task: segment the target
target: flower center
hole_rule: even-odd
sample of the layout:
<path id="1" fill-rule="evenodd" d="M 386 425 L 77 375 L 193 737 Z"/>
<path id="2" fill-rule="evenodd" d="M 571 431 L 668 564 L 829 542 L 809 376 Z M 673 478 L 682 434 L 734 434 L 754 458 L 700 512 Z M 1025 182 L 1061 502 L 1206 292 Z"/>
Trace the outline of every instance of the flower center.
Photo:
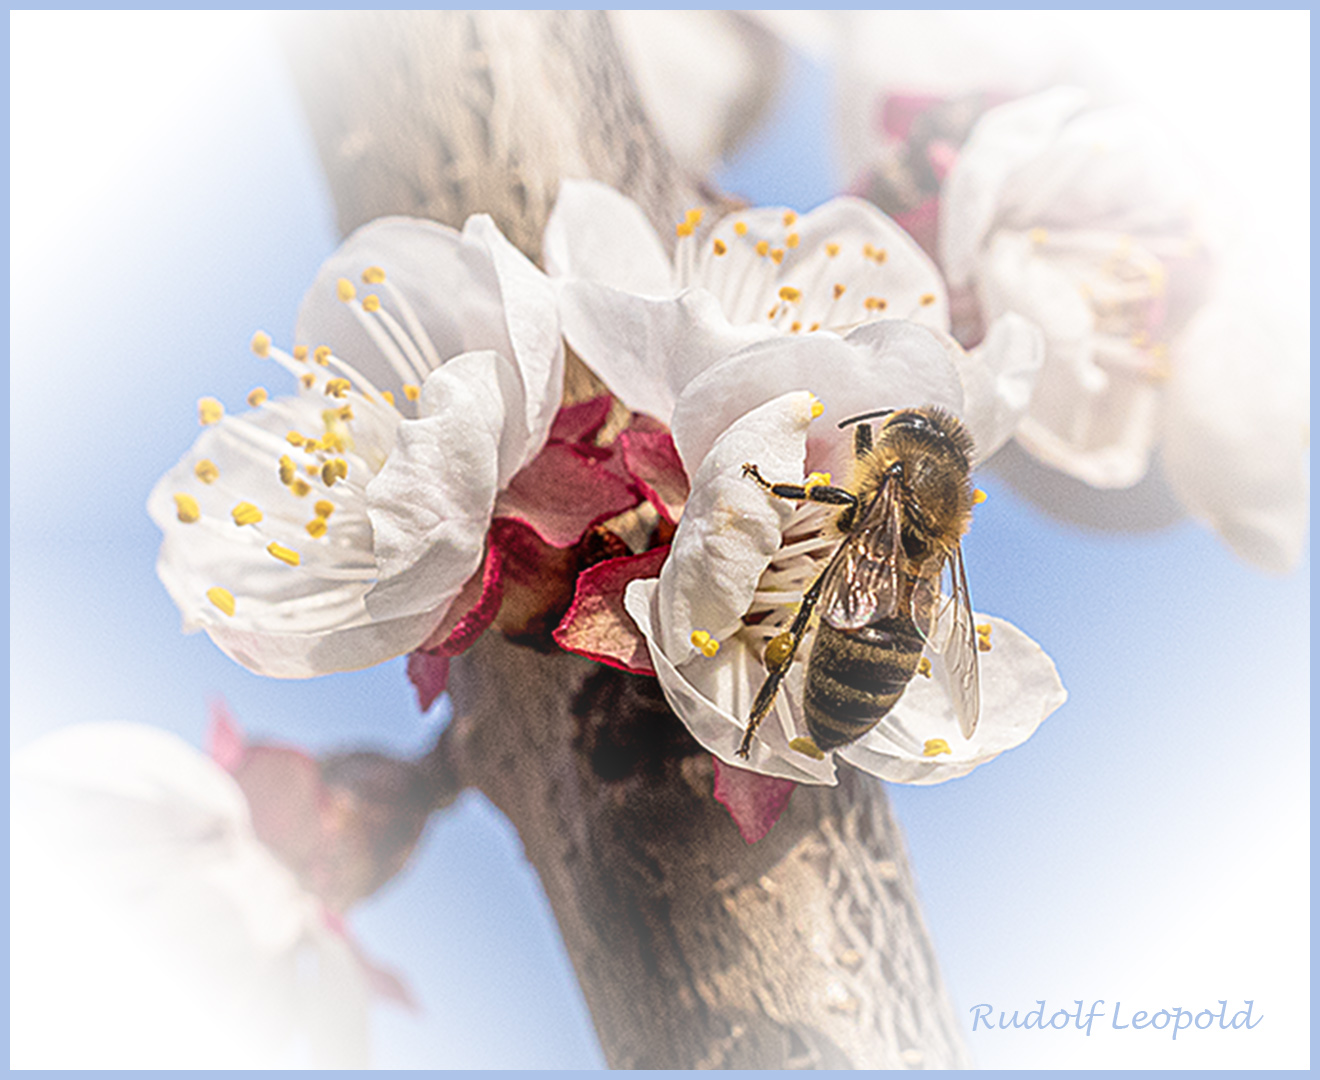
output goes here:
<path id="1" fill-rule="evenodd" d="M 781 545 L 759 579 L 752 603 L 742 619 L 742 627 L 736 632 L 758 657 L 764 657 L 769 644 L 788 629 L 806 591 L 821 573 L 841 541 L 831 523 L 838 509 L 807 502 L 797 508 L 784 529 Z M 809 652 L 804 643 L 797 651 L 799 661 L 804 660 Z"/>

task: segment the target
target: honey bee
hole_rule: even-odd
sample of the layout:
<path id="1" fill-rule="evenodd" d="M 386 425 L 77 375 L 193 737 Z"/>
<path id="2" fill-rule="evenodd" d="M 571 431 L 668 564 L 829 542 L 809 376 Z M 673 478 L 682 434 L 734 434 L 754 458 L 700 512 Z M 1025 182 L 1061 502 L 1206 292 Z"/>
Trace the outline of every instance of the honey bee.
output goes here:
<path id="1" fill-rule="evenodd" d="M 978 646 L 961 547 L 975 500 L 970 475 L 972 439 L 958 419 L 937 407 L 872 412 L 841 421 L 840 429 L 854 424 L 855 491 L 823 484 L 773 484 L 763 478 L 755 464 L 744 464 L 743 473 L 776 497 L 842 506 L 835 523 L 843 539 L 807 591 L 788 629 L 767 642 L 764 658 L 768 674 L 754 702 L 738 755 L 747 758 L 756 729 L 767 714 L 818 607 L 820 614 L 805 679 L 804 708 L 809 737 L 792 740 L 793 748 L 814 757 L 859 739 L 889 713 L 915 675 L 925 647 L 944 656 L 954 710 L 964 737 L 972 737 L 979 713 Z M 884 417 L 877 434 L 866 421 Z M 941 586 L 947 570 L 950 581 L 947 593 Z"/>

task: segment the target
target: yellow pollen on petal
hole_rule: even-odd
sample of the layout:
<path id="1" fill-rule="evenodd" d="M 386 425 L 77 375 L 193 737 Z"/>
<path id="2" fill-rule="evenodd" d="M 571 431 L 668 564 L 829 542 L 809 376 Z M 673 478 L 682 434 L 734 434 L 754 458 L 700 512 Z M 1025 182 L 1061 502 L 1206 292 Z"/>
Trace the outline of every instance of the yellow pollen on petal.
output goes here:
<path id="1" fill-rule="evenodd" d="M 799 246 L 800 242 L 800 236 L 796 233 L 790 233 L 785 240 L 786 248 L 793 249 Z"/>
<path id="2" fill-rule="evenodd" d="M 382 391 L 381 395 L 388 405 L 393 406 L 394 404 L 394 395 L 389 391 Z"/>
<path id="3" fill-rule="evenodd" d="M 194 466 L 194 474 L 200 481 L 208 485 L 214 482 L 219 476 L 219 471 L 217 466 L 213 462 L 208 459 L 203 459 Z"/>
<path id="4" fill-rule="evenodd" d="M 376 294 L 370 294 L 363 299 L 363 309 L 369 313 L 373 313 L 379 310 L 381 306 L 381 302 Z"/>
<path id="5" fill-rule="evenodd" d="M 770 251 L 770 257 L 777 265 L 782 263 L 784 256 L 784 250 L 780 248 L 777 248 Z"/>
<path id="6" fill-rule="evenodd" d="M 733 226 L 735 234 L 740 237 L 747 235 L 748 231 L 748 227 L 746 223 L 742 221 L 738 221 Z"/>
<path id="7" fill-rule="evenodd" d="M 352 386 L 348 379 L 340 377 L 328 379 L 323 390 L 325 394 L 339 398 L 344 396 Z"/>
<path id="8" fill-rule="evenodd" d="M 256 524 L 263 520 L 262 512 L 253 504 L 246 502 L 241 502 L 235 506 L 231 512 L 235 525 L 242 526 Z"/>
<path id="9" fill-rule="evenodd" d="M 801 298 L 801 290 L 790 286 L 784 286 L 779 289 L 778 293 L 779 299 L 789 302 L 798 302 Z"/>
<path id="10" fill-rule="evenodd" d="M 311 489 L 309 484 L 301 478 L 295 478 L 289 486 L 291 491 L 295 496 L 302 497 L 308 494 Z"/>
<path id="11" fill-rule="evenodd" d="M 694 231 L 692 224 L 686 221 L 677 224 L 676 229 L 677 236 L 681 238 L 692 236 Z"/>
<path id="12" fill-rule="evenodd" d="M 322 499 L 315 503 L 313 508 L 318 517 L 328 519 L 333 513 L 335 509 L 334 504 L 327 500 Z"/>
<path id="13" fill-rule="evenodd" d="M 382 283 L 386 280 L 386 275 L 384 270 L 378 266 L 370 266 L 362 273 L 361 278 L 364 283 L 370 285 L 378 285 Z"/>
<path id="14" fill-rule="evenodd" d="M 298 345 L 293 348 L 292 353 L 294 359 L 301 362 L 306 362 L 309 352 L 308 346 L 304 345 Z"/>
<path id="15" fill-rule="evenodd" d="M 199 505 L 191 495 L 180 493 L 173 496 L 176 506 L 177 519 L 181 522 L 187 524 L 195 523 L 199 520 L 201 515 Z"/>
<path id="16" fill-rule="evenodd" d="M 765 240 L 759 240 L 755 246 L 756 253 L 763 257 L 769 254 L 770 247 L 769 242 Z"/>
<path id="17" fill-rule="evenodd" d="M 987 492 L 979 488 L 974 490 L 972 499 L 973 505 L 979 505 L 985 502 L 988 498 Z"/>
<path id="18" fill-rule="evenodd" d="M 300 376 L 299 380 L 302 387 L 309 390 L 313 388 L 316 380 L 314 375 L 310 372 Z"/>
<path id="19" fill-rule="evenodd" d="M 713 658 L 719 651 L 720 643 L 707 632 L 702 630 L 692 632 L 690 639 L 691 643 L 708 658 Z"/>
<path id="20" fill-rule="evenodd" d="M 923 306 L 930 306 L 936 302 L 936 295 L 929 293 L 921 295 L 920 304 Z"/>
<path id="21" fill-rule="evenodd" d="M 409 401 L 416 402 L 420 397 L 420 388 L 414 384 L 404 384 L 402 388 L 404 395 Z"/>
<path id="22" fill-rule="evenodd" d="M 1048 242 L 1049 236 L 1048 230 L 1042 227 L 1034 227 L 1029 232 L 1029 239 L 1034 245 L 1041 246 Z"/>
<path id="23" fill-rule="evenodd" d="M 951 754 L 952 752 L 946 740 L 937 738 L 924 741 L 923 757 L 932 757 L 941 754 Z"/>
<path id="24" fill-rule="evenodd" d="M 799 333 L 802 328 L 802 322 L 795 320 L 790 327 L 790 333 Z"/>
<path id="25" fill-rule="evenodd" d="M 932 677 L 932 668 L 929 658 L 922 656 L 919 661 L 917 669 L 918 674 L 927 678 Z"/>
<path id="26" fill-rule="evenodd" d="M 249 405 L 254 408 L 259 406 L 269 399 L 269 395 L 265 388 L 258 386 L 249 392 L 246 399 Z"/>
<path id="27" fill-rule="evenodd" d="M 228 616 L 232 617 L 235 612 L 235 601 L 233 595 L 227 590 L 219 586 L 208 589 L 206 595 L 212 604 Z"/>
<path id="28" fill-rule="evenodd" d="M 699 225 L 704 216 L 704 210 L 700 208 L 692 208 L 687 211 L 685 217 L 686 223 L 693 226 Z"/>
<path id="29" fill-rule="evenodd" d="M 325 535 L 328 527 L 325 519 L 318 517 L 306 524 L 305 529 L 313 538 L 319 538 Z"/>
<path id="30" fill-rule="evenodd" d="M 713 251 L 716 256 L 721 256 L 727 253 L 727 246 L 723 240 L 716 238 L 713 242 Z"/>
<path id="31" fill-rule="evenodd" d="M 316 348 L 313 353 L 313 358 L 316 363 L 322 366 L 327 366 L 332 352 L 331 348 L 326 345 L 321 345 Z"/>
<path id="32" fill-rule="evenodd" d="M 356 290 L 352 282 L 347 279 L 342 277 L 337 280 L 336 287 L 337 295 L 340 300 L 347 303 L 355 298 L 356 294 Z"/>
<path id="33" fill-rule="evenodd" d="M 841 249 L 838 243 L 831 242 L 825 245 L 825 250 L 828 257 L 833 258 L 837 256 Z"/>
<path id="34" fill-rule="evenodd" d="M 207 426 L 217 423 L 224 415 L 223 405 L 214 398 L 206 397 L 199 400 L 198 405 L 199 424 Z"/>
<path id="35" fill-rule="evenodd" d="M 836 283 L 833 287 L 833 298 L 836 300 L 842 297 L 846 291 L 846 286 L 841 283 Z"/>
<path id="36" fill-rule="evenodd" d="M 816 744 L 813 739 L 808 736 L 801 736 L 790 740 L 789 749 L 819 761 L 824 759 L 825 755 Z"/>
<path id="37" fill-rule="evenodd" d="M 270 336 L 262 331 L 257 331 L 252 338 L 250 344 L 251 349 L 254 354 L 261 358 L 268 357 L 270 348 L 272 343 Z"/>
<path id="38" fill-rule="evenodd" d="M 296 566 L 300 565 L 300 557 L 298 553 L 273 541 L 265 548 L 273 557 L 291 566 Z"/>

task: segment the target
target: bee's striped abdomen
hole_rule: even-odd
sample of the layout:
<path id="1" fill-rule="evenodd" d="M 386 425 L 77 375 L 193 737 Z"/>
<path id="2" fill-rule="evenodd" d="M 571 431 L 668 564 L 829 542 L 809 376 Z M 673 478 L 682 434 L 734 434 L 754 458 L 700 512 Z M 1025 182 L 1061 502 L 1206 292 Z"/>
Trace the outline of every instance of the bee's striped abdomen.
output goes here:
<path id="1" fill-rule="evenodd" d="M 808 666 L 804 704 L 808 730 L 819 749 L 826 751 L 858 739 L 883 718 L 895 704 L 914 675 L 925 645 L 910 617 L 883 619 L 857 630 L 841 631 L 823 622 L 819 627 Z"/>

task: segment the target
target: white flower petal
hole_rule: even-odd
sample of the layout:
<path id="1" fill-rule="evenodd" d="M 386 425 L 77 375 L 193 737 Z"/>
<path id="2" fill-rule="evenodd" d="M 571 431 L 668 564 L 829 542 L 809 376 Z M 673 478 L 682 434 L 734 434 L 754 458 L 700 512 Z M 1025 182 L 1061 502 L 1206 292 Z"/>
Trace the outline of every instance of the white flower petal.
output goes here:
<path id="1" fill-rule="evenodd" d="M 786 714 L 793 687 L 785 686 L 772 712 L 763 722 L 746 761 L 736 755 L 752 700 L 765 671 L 743 643 L 735 638 L 713 658 L 697 655 L 679 667 L 672 663 L 658 643 L 658 578 L 632 581 L 625 592 L 625 608 L 646 637 L 657 675 L 669 703 L 701 745 L 730 765 L 804 783 L 833 784 L 835 780 L 833 760 L 817 761 L 788 749 L 792 720 Z"/>
<path id="2" fill-rule="evenodd" d="M 1047 149 L 1068 119 L 1086 105 L 1087 93 L 1074 87 L 1059 87 L 994 108 L 979 121 L 944 182 L 941 198 L 939 234 L 940 262 L 950 285 L 956 288 L 970 283 L 979 251 L 1000 212 L 1003 189 L 1013 173 Z"/>
<path id="3" fill-rule="evenodd" d="M 967 354 L 954 342 L 951 354 L 962 379 L 965 397 L 962 418 L 974 441 L 973 467 L 983 462 L 1011 438 L 1030 403 L 1034 387 L 1045 358 L 1044 336 L 1037 325 L 1010 311 L 995 320 L 982 342 Z"/>
<path id="4" fill-rule="evenodd" d="M 396 448 L 367 492 L 380 577 L 365 601 L 373 617 L 385 619 L 444 609 L 481 564 L 487 528 L 500 482 L 501 443 L 507 426 L 506 398 L 515 377 L 507 361 L 492 351 L 460 355 L 429 376 L 423 394 L 423 418 L 401 423 Z"/>
<path id="5" fill-rule="evenodd" d="M 1309 440 L 1309 381 L 1304 355 L 1281 342 L 1256 312 L 1226 299 L 1206 306 L 1177 341 L 1172 356 L 1172 374 L 1164 404 L 1163 466 L 1174 492 L 1192 513 L 1209 524 L 1237 554 L 1262 569 L 1282 574 L 1296 567 L 1303 549 L 1308 513 L 1307 448 Z"/>
<path id="6" fill-rule="evenodd" d="M 826 414 L 810 434 L 808 459 L 811 469 L 847 474 L 851 459 L 851 433 L 838 431 L 836 423 L 857 414 L 907 406 L 936 405 L 960 415 L 964 398 L 958 374 L 944 346 L 942 336 L 922 326 L 898 320 L 884 320 L 862 325 L 843 339 L 827 334 L 780 337 L 747 347 L 710 368 L 689 383 L 674 409 L 672 428 L 676 446 L 690 476 L 722 433 L 740 415 L 788 391 L 808 390 L 825 404 Z"/>
<path id="7" fill-rule="evenodd" d="M 544 254 L 547 270 L 554 278 L 593 280 L 623 291 L 651 297 L 672 296 L 677 290 L 670 259 L 659 237 L 637 204 L 607 185 L 591 180 L 562 180 L 558 199 L 548 222 L 544 239 Z"/>
<path id="8" fill-rule="evenodd" d="M 890 781 L 914 784 L 933 784 L 960 776 L 1027 740 L 1045 718 L 1065 702 L 1067 696 L 1052 661 L 1034 641 L 1011 624 L 997 618 L 977 614 L 977 623 L 991 623 L 992 650 L 980 654 L 981 718 L 971 739 L 963 739 L 948 695 L 938 674 L 942 658 L 935 657 L 936 678 L 914 677 L 892 711 L 860 741 L 839 750 L 838 755 L 863 770 Z M 943 739 L 951 752 L 925 756 L 927 741 Z"/>
<path id="9" fill-rule="evenodd" d="M 792 503 L 769 495 L 743 474 L 743 463 L 754 463 L 771 482 L 798 482 L 802 479 L 808 427 L 812 424 L 812 397 L 808 393 L 787 393 L 746 413 L 721 434 L 696 471 L 688 500 L 659 579 L 659 639 L 663 649 L 677 664 L 694 654 L 689 635 L 702 630 L 721 640 L 739 626 L 742 615 L 749 609 L 760 576 L 780 546 L 782 530 L 792 515 Z"/>
<path id="10" fill-rule="evenodd" d="M 564 335 L 574 350 L 629 408 L 668 422 L 679 393 L 694 377 L 718 359 L 747 344 L 774 334 L 770 327 L 733 327 L 725 318 L 716 299 L 702 289 L 689 290 L 672 299 L 651 299 L 590 281 L 567 281 L 562 287 L 560 297 Z"/>

